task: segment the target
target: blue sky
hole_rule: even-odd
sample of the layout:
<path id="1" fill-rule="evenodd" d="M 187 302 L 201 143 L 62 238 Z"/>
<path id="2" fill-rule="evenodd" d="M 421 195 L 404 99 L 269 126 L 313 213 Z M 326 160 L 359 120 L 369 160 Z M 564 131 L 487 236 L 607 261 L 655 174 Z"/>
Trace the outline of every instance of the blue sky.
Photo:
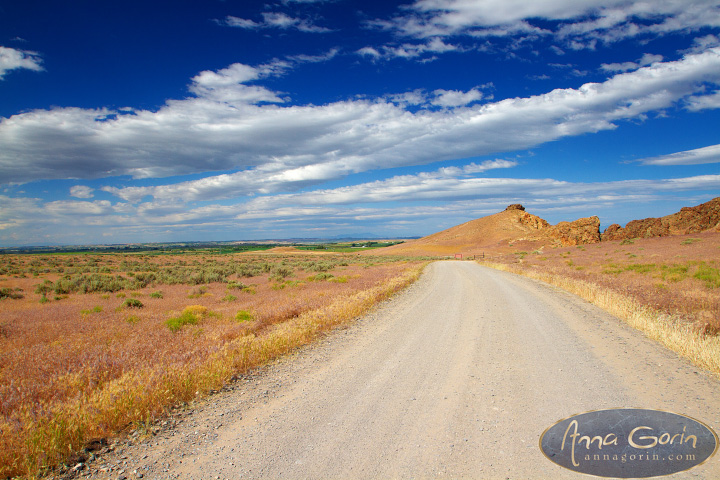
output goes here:
<path id="1" fill-rule="evenodd" d="M 317 0 L 75 1 L 0 0 L 0 246 L 324 237 L 370 233 L 390 237 L 424 235 L 519 204 L 553 223 L 598 214 L 603 227 L 649 216 L 662 216 L 720 195 L 720 0 L 438 0 L 394 1 Z"/>

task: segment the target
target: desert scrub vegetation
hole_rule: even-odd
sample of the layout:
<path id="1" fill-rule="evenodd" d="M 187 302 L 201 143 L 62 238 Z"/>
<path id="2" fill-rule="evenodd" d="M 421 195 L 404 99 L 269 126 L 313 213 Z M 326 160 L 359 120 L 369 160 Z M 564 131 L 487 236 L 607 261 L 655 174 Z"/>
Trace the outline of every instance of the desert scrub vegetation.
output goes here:
<path id="1" fill-rule="evenodd" d="M 72 451 L 80 450 L 90 438 L 107 438 L 135 425 L 151 423 L 165 414 L 174 405 L 219 388 L 235 375 L 308 342 L 335 325 L 346 322 L 414 280 L 425 262 L 409 257 L 381 258 L 332 255 L 184 255 L 140 256 L 119 254 L 96 256 L 0 256 L 7 273 L 0 277 L 0 288 L 22 288 L 26 295 L 20 299 L 3 299 L 0 338 L 0 478 L 36 476 L 67 460 Z M 94 288 L 71 288 L 61 301 L 38 302 L 55 294 L 55 286 L 69 274 L 72 284 L 85 285 L 94 275 L 106 277 L 99 280 L 123 282 L 124 289 L 110 293 Z M 272 289 L 277 282 L 269 279 L 278 266 L 293 272 L 282 281 L 298 282 L 292 288 Z M 215 282 L 198 283 L 192 271 L 222 272 Z M 346 279 L 345 283 L 306 280 L 319 272 Z M 163 272 L 174 272 L 188 283 L 162 283 Z M 204 289 L 204 294 L 191 301 L 187 298 L 192 289 Z M 142 309 L 128 306 L 131 301 L 142 302 Z M 143 302 L 130 296 L 134 292 L 144 295 Z M 162 298 L 151 295 L 162 285 Z M 38 269 L 38 277 L 27 274 L 30 268 Z M 232 291 L 235 301 L 222 301 Z"/>
<path id="2" fill-rule="evenodd" d="M 122 303 L 122 307 L 127 308 L 142 308 L 145 306 L 144 305 L 141 301 L 134 298 L 129 298 L 131 299 L 127 299 Z"/>
<path id="3" fill-rule="evenodd" d="M 235 316 L 235 320 L 239 322 L 247 322 L 251 321 L 255 318 L 254 317 L 252 313 L 246 310 L 239 310 Z"/>
<path id="4" fill-rule="evenodd" d="M 20 292 L 24 291 L 20 288 L 13 289 L 9 288 L 0 288 L 0 300 L 5 299 L 21 299 L 25 296 Z"/>
<path id="5" fill-rule="evenodd" d="M 169 318 L 165 323 L 168 328 L 173 332 L 178 332 L 184 325 L 195 325 L 210 313 L 206 307 L 201 305 L 191 305 L 184 309 L 179 316 Z"/>

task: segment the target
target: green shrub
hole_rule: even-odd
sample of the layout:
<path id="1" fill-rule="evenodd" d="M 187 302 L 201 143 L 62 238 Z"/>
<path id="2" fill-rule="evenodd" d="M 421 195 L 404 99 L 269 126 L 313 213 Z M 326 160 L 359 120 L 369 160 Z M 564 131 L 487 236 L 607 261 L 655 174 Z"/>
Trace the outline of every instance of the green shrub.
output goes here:
<path id="1" fill-rule="evenodd" d="M 45 296 L 55 290 L 52 282 L 48 280 L 45 280 L 43 284 L 37 285 L 35 289 L 35 293 L 44 295 Z"/>
<path id="2" fill-rule="evenodd" d="M 163 296 L 162 292 L 159 291 L 150 293 L 150 298 L 155 298 L 162 299 L 163 297 Z"/>
<path id="3" fill-rule="evenodd" d="M 122 305 L 127 308 L 141 308 L 144 306 L 141 301 L 133 298 L 131 298 L 125 300 Z"/>
<path id="4" fill-rule="evenodd" d="M 184 308 L 183 313 L 188 312 L 202 317 L 209 313 L 207 307 L 202 305 L 191 305 Z"/>
<path id="5" fill-rule="evenodd" d="M 239 322 L 246 322 L 251 321 L 255 318 L 254 317 L 249 311 L 245 310 L 239 310 L 235 316 L 235 320 Z"/>
<path id="6" fill-rule="evenodd" d="M 177 317 L 173 317 L 169 319 L 165 322 L 167 327 L 172 331 L 175 332 L 179 331 L 183 326 L 188 325 L 194 325 L 199 322 L 200 318 L 203 314 L 201 313 L 194 313 L 192 309 L 187 308 Z"/>
<path id="7" fill-rule="evenodd" d="M 688 272 L 689 268 L 687 265 L 671 264 L 672 265 L 661 265 L 660 275 L 663 280 L 668 282 L 675 283 L 684 280 L 688 276 Z"/>
<path id="8" fill-rule="evenodd" d="M 13 290 L 9 288 L 0 288 L 0 299 L 6 298 L 15 299 L 21 299 L 25 297 L 20 293 L 17 292 L 22 290 Z"/>
<path id="9" fill-rule="evenodd" d="M 648 273 L 654 271 L 656 267 L 655 264 L 630 264 L 624 268 L 629 271 L 633 271 L 640 274 Z"/>
<path id="10" fill-rule="evenodd" d="M 282 265 L 278 265 L 272 270 L 273 274 L 273 277 L 277 277 L 284 278 L 291 276 L 293 273 L 293 269 L 289 267 Z"/>
<path id="11" fill-rule="evenodd" d="M 720 270 L 719 270 L 703 262 L 698 266 L 698 269 L 693 276 L 695 278 L 705 282 L 705 286 L 708 288 L 720 288 Z"/>
<path id="12" fill-rule="evenodd" d="M 229 294 L 222 298 L 222 301 L 230 302 L 233 301 L 238 300 L 236 299 L 238 298 L 233 295 L 232 295 Z"/>
<path id="13" fill-rule="evenodd" d="M 333 278 L 334 276 L 335 275 L 326 272 L 322 272 L 308 278 L 309 281 L 325 281 Z"/>

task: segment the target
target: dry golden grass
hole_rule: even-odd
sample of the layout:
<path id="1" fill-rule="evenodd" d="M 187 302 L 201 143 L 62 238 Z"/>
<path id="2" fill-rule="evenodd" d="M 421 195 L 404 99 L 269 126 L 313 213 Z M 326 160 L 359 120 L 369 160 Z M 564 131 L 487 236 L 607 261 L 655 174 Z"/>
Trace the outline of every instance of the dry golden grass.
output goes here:
<path id="1" fill-rule="evenodd" d="M 101 257 L 3 257 L 0 266 L 0 287 L 22 290 L 24 298 L 0 300 L 3 313 L 0 331 L 0 478 L 11 476 L 33 477 L 65 461 L 91 439 L 110 436 L 133 425 L 146 424 L 163 415 L 171 406 L 218 388 L 237 374 L 306 343 L 337 324 L 348 321 L 417 278 L 424 262 L 342 256 L 300 257 L 230 255 L 220 256 L 173 256 L 151 257 L 117 255 Z M 207 275 L 223 271 L 223 281 L 193 285 L 153 283 L 139 289 L 110 292 L 54 294 L 35 293 L 35 287 L 47 280 L 60 284 L 61 276 L 102 272 L 130 279 L 150 270 L 169 282 L 182 262 L 190 271 L 205 269 Z M 126 300 L 138 300 L 143 307 L 126 306 Z"/>

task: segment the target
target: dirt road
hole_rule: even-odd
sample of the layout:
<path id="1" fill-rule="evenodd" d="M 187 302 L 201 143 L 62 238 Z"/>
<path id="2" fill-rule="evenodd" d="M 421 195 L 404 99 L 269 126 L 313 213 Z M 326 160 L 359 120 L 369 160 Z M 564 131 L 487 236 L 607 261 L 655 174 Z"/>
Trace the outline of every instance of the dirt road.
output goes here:
<path id="1" fill-rule="evenodd" d="M 586 478 L 547 461 L 537 445 L 543 431 L 558 420 L 584 411 L 618 407 L 661 409 L 692 416 L 720 431 L 720 383 L 586 302 L 544 284 L 466 262 L 449 261 L 431 264 L 417 283 L 348 328 L 333 333 L 319 343 L 277 362 L 196 406 L 176 427 L 120 447 L 88 466 L 93 478 L 311 479 L 396 478 Z M 671 478 L 720 478 L 720 454 L 708 462 Z"/>

